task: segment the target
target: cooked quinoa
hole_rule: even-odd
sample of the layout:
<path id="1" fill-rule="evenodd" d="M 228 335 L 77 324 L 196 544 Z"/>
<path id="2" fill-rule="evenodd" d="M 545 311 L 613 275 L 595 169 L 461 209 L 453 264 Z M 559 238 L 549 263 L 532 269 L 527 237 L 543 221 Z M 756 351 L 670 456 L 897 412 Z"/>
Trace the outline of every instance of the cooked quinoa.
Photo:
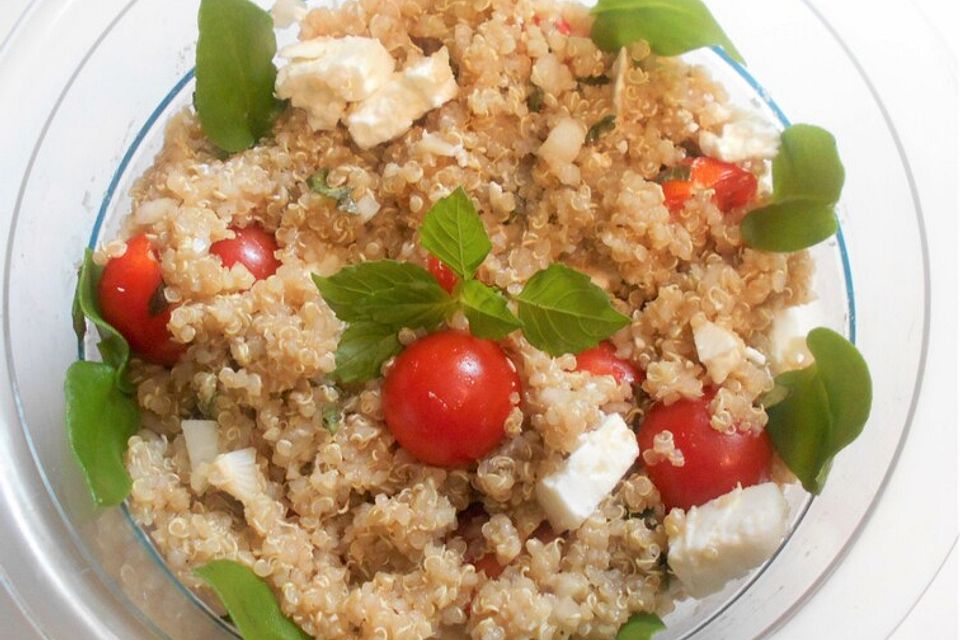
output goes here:
<path id="1" fill-rule="evenodd" d="M 192 110 L 180 111 L 168 125 L 164 148 L 133 191 L 133 209 L 122 234 L 147 233 L 161 261 L 167 301 L 176 305 L 168 328 L 189 350 L 171 370 L 134 360 L 133 371 L 144 429 L 130 441 L 126 464 L 134 480 L 129 505 L 181 581 L 214 602 L 192 569 L 218 558 L 245 563 L 274 588 L 283 611 L 310 635 L 326 640 L 467 637 L 479 640 L 576 638 L 610 640 L 633 612 L 670 610 L 663 506 L 641 463 L 650 456 L 684 461 L 670 439 L 649 450 L 582 526 L 559 536 L 536 535 L 546 520 L 533 489 L 606 414 L 619 413 L 634 425 L 651 403 L 698 397 L 713 383 L 697 356 L 692 326 L 707 320 L 729 329 L 758 351 L 769 352 L 766 334 L 777 311 L 809 300 L 811 262 L 806 253 L 774 254 L 744 248 L 737 223 L 744 213 L 722 214 L 703 189 L 679 212 L 669 214 L 656 176 L 685 158 L 703 130 L 717 132 L 736 115 L 720 86 L 701 69 L 652 55 L 643 43 L 628 48 L 626 63 L 598 50 L 588 36 L 590 17 L 581 6 L 524 0 L 364 0 L 308 13 L 299 37 L 355 35 L 378 38 L 400 64 L 445 44 L 459 85 L 458 97 L 430 112 L 401 137 L 363 152 L 344 129 L 314 133 L 301 109 L 287 108 L 268 139 L 225 160 L 206 139 Z M 502 345 L 520 372 L 524 392 L 500 447 L 468 469 L 444 469 L 423 465 L 396 444 L 381 415 L 381 378 L 352 388 L 333 384 L 334 353 L 344 326 L 321 298 L 310 274 L 331 275 L 350 263 L 387 258 L 425 264 L 416 231 L 429 207 L 461 184 L 477 205 L 494 246 L 477 277 L 514 293 L 536 272 L 558 261 L 588 273 L 632 322 L 612 337 L 617 353 L 646 372 L 639 399 L 626 383 L 576 370 L 575 356 L 549 357 L 515 333 Z M 241 502 L 230 496 L 217 474 L 192 478 L 181 419 L 216 419 L 221 452 L 255 448 L 261 493 Z M 714 428 L 762 431 L 767 416 L 756 400 L 773 386 L 770 366 L 747 358 L 725 377 L 711 405 Z M 281 264 L 275 275 L 258 282 L 241 264 L 226 270 L 209 246 L 253 222 L 276 234 Z M 538 151 L 557 123 L 569 118 L 587 130 L 611 114 L 616 126 L 583 145 L 573 162 Z M 320 169 L 328 169 L 330 186 L 347 185 L 373 216 L 349 215 L 305 184 Z M 506 569 L 491 579 L 471 562 L 490 552 Z M 334 434 L 323 426 L 324 407 L 339 406 L 345 416 Z M 101 264 L 124 249 L 117 240 L 96 253 Z M 757 158 L 740 165 L 761 176 L 766 166 Z M 600 74 L 612 78 L 609 84 L 576 82 Z M 572 27 L 569 36 L 556 27 L 559 17 Z"/>

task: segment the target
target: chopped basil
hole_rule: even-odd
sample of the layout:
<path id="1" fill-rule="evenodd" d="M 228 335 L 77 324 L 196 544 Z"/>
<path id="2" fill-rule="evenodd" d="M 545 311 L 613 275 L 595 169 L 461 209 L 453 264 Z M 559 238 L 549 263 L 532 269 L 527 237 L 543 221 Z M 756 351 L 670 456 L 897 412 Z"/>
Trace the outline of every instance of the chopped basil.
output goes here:
<path id="1" fill-rule="evenodd" d="M 536 113 L 540 112 L 543 106 L 545 94 L 542 88 L 535 86 L 527 98 L 527 105 L 529 110 Z"/>
<path id="2" fill-rule="evenodd" d="M 284 615 L 273 592 L 267 584 L 250 569 L 240 563 L 229 560 L 215 560 L 195 570 L 195 574 L 209 585 L 220 599 L 240 634 L 246 640 L 309 640 L 310 636 L 303 632 L 297 625 Z"/>
<path id="3" fill-rule="evenodd" d="M 471 279 L 492 247 L 482 221 L 469 197 L 461 186 L 448 196 L 437 201 L 424 218 L 420 231 L 421 245 L 463 279 Z"/>
<path id="4" fill-rule="evenodd" d="M 517 298 L 519 317 L 523 325 L 524 335 L 532 345 L 554 356 L 570 353 L 577 353 L 594 346 L 629 323 L 629 318 L 616 311 L 611 304 L 608 294 L 592 283 L 586 275 L 560 264 L 555 264 L 535 274 L 526 284 Z"/>
<path id="5" fill-rule="evenodd" d="M 688 165 L 678 165 L 664 169 L 659 173 L 655 181 L 661 184 L 670 181 L 689 181 L 691 178 L 691 167 Z"/>
<path id="6" fill-rule="evenodd" d="M 343 411 L 335 404 L 330 404 L 323 407 L 321 414 L 321 418 L 324 429 L 328 431 L 332 435 L 336 434 L 340 427 L 343 419 Z"/>
<path id="7" fill-rule="evenodd" d="M 346 213 L 353 214 L 358 214 L 359 210 L 352 194 L 352 189 L 346 186 L 336 187 L 332 187 L 328 185 L 329 170 L 323 168 L 308 178 L 307 183 L 308 187 L 314 192 L 334 200 L 338 209 Z"/>
<path id="8" fill-rule="evenodd" d="M 129 438 L 136 433 L 140 423 L 140 413 L 136 400 L 117 386 L 118 372 L 114 367 L 103 362 L 76 361 L 67 370 L 65 387 L 66 421 L 69 443 L 78 461 L 95 503 L 99 506 L 113 506 L 121 503 L 131 490 L 131 480 L 124 463 L 124 456 Z"/>
<path id="9" fill-rule="evenodd" d="M 837 150 L 836 141 L 830 133 L 816 126 L 800 124 L 788 128 L 782 133 L 780 150 L 773 162 L 773 194 L 771 203 L 750 212 L 739 225 L 743 239 L 749 247 L 772 252 L 787 252 L 798 251 L 816 244 L 835 234 L 838 228 L 835 207 L 841 193 L 845 177 L 845 172 Z"/>
<path id="10" fill-rule="evenodd" d="M 201 0 L 198 18 L 199 35 L 196 52 L 196 87 L 194 103 L 204 132 L 210 140 L 224 151 L 237 152 L 250 148 L 269 131 L 282 106 L 273 93 L 277 71 L 272 61 L 277 48 L 271 15 L 248 0 Z"/>
<path id="11" fill-rule="evenodd" d="M 610 84 L 611 80 L 609 76 L 600 74 L 595 76 L 578 77 L 577 82 L 583 85 L 592 86 L 602 86 Z"/>
<path id="12" fill-rule="evenodd" d="M 505 337 L 522 326 L 520 321 L 507 306 L 507 301 L 499 291 L 476 280 L 469 280 L 462 283 L 458 293 L 463 310 L 470 324 L 471 333 L 482 338 L 499 340 Z"/>
<path id="13" fill-rule="evenodd" d="M 616 640 L 650 640 L 656 633 L 667 628 L 657 615 L 650 613 L 640 613 L 634 615 L 621 627 L 616 636 Z"/>
<path id="14" fill-rule="evenodd" d="M 806 342 L 815 362 L 806 368 L 781 374 L 776 377 L 774 390 L 762 399 L 769 417 L 767 431 L 779 455 L 808 491 L 817 495 L 822 490 L 833 459 L 837 453 L 852 442 L 862 431 L 870 413 L 872 398 L 872 383 L 867 365 L 855 347 L 840 335 L 826 328 L 819 328 L 809 332 Z"/>
<path id="15" fill-rule="evenodd" d="M 705 5 L 699 0 L 599 0 L 592 10 L 595 19 L 590 36 L 600 49 L 612 52 L 638 41 L 646 41 L 658 56 L 676 56 L 698 48 L 715 45 L 723 47 L 730 56 L 739 62 L 744 60 Z"/>
<path id="16" fill-rule="evenodd" d="M 616 129 L 616 119 L 615 115 L 611 114 L 604 117 L 590 127 L 586 135 L 585 142 L 589 144 L 597 141 L 604 135 Z"/>

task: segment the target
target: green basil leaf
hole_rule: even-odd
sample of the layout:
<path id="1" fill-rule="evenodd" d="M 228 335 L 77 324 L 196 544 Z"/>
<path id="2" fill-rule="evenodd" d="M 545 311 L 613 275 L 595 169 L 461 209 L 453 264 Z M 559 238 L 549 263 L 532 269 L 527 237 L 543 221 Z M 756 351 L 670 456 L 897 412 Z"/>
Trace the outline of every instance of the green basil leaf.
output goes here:
<path id="1" fill-rule="evenodd" d="M 579 77 L 576 79 L 578 83 L 588 86 L 602 86 L 610 84 L 611 80 L 609 76 L 600 74 L 598 75 Z"/>
<path id="2" fill-rule="evenodd" d="M 529 111 L 536 113 L 540 112 L 543 106 L 545 95 L 543 89 L 537 86 L 534 86 L 527 98 L 527 104 Z"/>
<path id="3" fill-rule="evenodd" d="M 98 506 L 112 506 L 121 503 L 131 490 L 131 480 L 124 463 L 124 456 L 129 438 L 136 433 L 140 423 L 140 413 L 135 399 L 122 392 L 116 383 L 118 376 L 118 370 L 106 363 L 79 361 L 73 363 L 67 371 L 65 386 L 66 422 L 70 445 L 79 463 L 94 500 Z"/>
<path id="4" fill-rule="evenodd" d="M 314 192 L 329 198 L 335 200 L 339 210 L 352 214 L 358 214 L 359 210 L 352 194 L 352 190 L 348 186 L 332 187 L 328 185 L 329 170 L 322 169 L 308 178 L 307 183 L 309 188 Z"/>
<path id="5" fill-rule="evenodd" d="M 554 264 L 531 277 L 517 298 L 519 315 L 525 336 L 532 345 L 554 356 L 570 353 L 578 353 L 597 344 L 628 324 L 631 320 L 614 309 L 606 292 L 592 283 L 586 275 L 560 264 Z"/>
<path id="6" fill-rule="evenodd" d="M 656 633 L 667 628 L 657 615 L 650 613 L 640 613 L 634 615 L 621 627 L 616 636 L 616 640 L 650 640 Z"/>
<path id="7" fill-rule="evenodd" d="M 801 200 L 795 200 L 771 204 L 751 211 L 741 222 L 740 227 L 742 237 L 747 246 L 769 252 L 794 252 L 813 246 L 835 234 L 838 228 L 838 222 L 833 205 L 823 205 Z"/>
<path id="8" fill-rule="evenodd" d="M 775 404 L 766 408 L 769 418 L 767 430 L 778 453 L 808 491 L 817 494 L 822 490 L 832 461 L 836 454 L 859 436 L 869 416 L 872 400 L 872 383 L 867 365 L 855 347 L 840 335 L 826 328 L 817 328 L 807 335 L 807 345 L 815 360 L 808 368 L 777 375 L 776 386 L 785 390 L 777 395 L 783 397 Z"/>
<path id="9" fill-rule="evenodd" d="M 300 628 L 284 615 L 273 592 L 268 585 L 251 570 L 245 566 L 231 560 L 215 560 L 195 570 L 195 574 L 209 584 L 220 599 L 241 635 L 245 640 L 309 640 L 310 636 L 303 632 Z"/>
<path id="10" fill-rule="evenodd" d="M 481 338 L 497 340 L 502 339 L 515 330 L 521 328 L 520 320 L 509 310 L 506 300 L 500 292 L 476 280 L 463 281 L 458 291 L 459 300 L 470 325 L 470 330 L 473 335 Z"/>
<path id="11" fill-rule="evenodd" d="M 418 265 L 388 260 L 355 264 L 344 268 L 332 276 L 324 277 L 313 275 L 314 282 L 324 299 L 341 321 L 348 322 L 363 321 L 367 320 L 377 322 L 379 318 L 371 317 L 366 303 L 377 294 L 390 291 L 395 288 L 417 283 L 426 285 L 437 284 L 435 278 L 427 271 Z"/>
<path id="12" fill-rule="evenodd" d="M 103 362 L 112 367 L 116 372 L 117 384 L 123 392 L 131 393 L 133 388 L 126 375 L 130 354 L 130 348 L 125 338 L 103 318 L 99 309 L 98 284 L 104 268 L 93 262 L 93 252 L 86 248 L 83 263 L 79 272 L 73 305 L 73 325 L 79 341 L 82 341 L 86 333 L 86 326 L 84 318 L 89 319 L 97 329 L 100 339 L 98 346 Z"/>
<path id="13" fill-rule="evenodd" d="M 604 135 L 616 129 L 616 119 L 615 115 L 611 114 L 602 118 L 591 126 L 588 130 L 585 139 L 585 143 L 592 143 L 597 141 Z"/>
<path id="14" fill-rule="evenodd" d="M 462 187 L 458 187 L 453 193 L 437 202 L 426 215 L 420 230 L 421 246 L 450 268 L 463 280 L 471 279 L 482 262 L 492 248 L 482 221 L 471 200 Z"/>
<path id="15" fill-rule="evenodd" d="M 442 322 L 455 308 L 456 302 L 433 278 L 431 282 L 418 282 L 408 283 L 377 292 L 363 301 L 361 305 L 368 320 L 396 329 L 421 327 L 431 329 Z"/>
<path id="16" fill-rule="evenodd" d="M 403 348 L 397 337 L 397 331 L 373 322 L 357 322 L 350 325 L 342 335 L 335 356 L 336 366 L 335 377 L 343 383 L 361 382 L 378 377 L 383 363 L 400 352 Z"/>
<path id="17" fill-rule="evenodd" d="M 277 50 L 271 15 L 248 0 L 201 0 L 198 18 L 199 36 L 196 52 L 196 79 L 195 106 L 204 132 L 211 141 L 226 152 L 237 152 L 251 147 L 270 130 L 282 103 L 275 99 L 273 91 L 277 72 L 272 60 Z"/>
<path id="18" fill-rule="evenodd" d="M 845 171 L 839 156 L 835 139 L 830 133 L 820 127 L 804 124 L 796 124 L 786 129 L 781 135 L 781 145 L 772 165 L 774 202 L 784 202 L 792 200 L 801 200 L 822 205 L 834 205 L 839 201 L 845 178 Z"/>
<path id="19" fill-rule="evenodd" d="M 343 412 L 341 408 L 335 404 L 325 405 L 321 413 L 322 422 L 324 429 L 328 431 L 331 435 L 335 435 L 339 429 L 343 419 Z"/>
<path id="20" fill-rule="evenodd" d="M 676 56 L 701 47 L 719 45 L 734 59 L 743 64 L 744 60 L 705 5 L 699 0 L 600 0 L 591 11 L 596 17 L 590 36 L 600 49 L 612 52 L 640 40 L 648 42 L 653 52 L 662 56 Z"/>
<path id="21" fill-rule="evenodd" d="M 839 227 L 834 207 L 840 197 L 845 178 L 845 173 L 833 136 L 821 128 L 811 125 L 798 124 L 787 128 L 781 136 L 781 145 L 772 167 L 774 189 L 771 204 L 751 211 L 742 221 L 740 227 L 744 242 L 750 247 L 771 252 L 787 252 L 798 251 L 814 245 L 834 235 Z"/>

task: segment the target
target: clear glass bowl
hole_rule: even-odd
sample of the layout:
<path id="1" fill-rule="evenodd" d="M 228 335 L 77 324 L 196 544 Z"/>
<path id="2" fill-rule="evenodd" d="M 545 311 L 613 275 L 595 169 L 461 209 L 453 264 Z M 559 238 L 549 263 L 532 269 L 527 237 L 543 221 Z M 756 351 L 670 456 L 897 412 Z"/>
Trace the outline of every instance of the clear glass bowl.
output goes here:
<path id="1" fill-rule="evenodd" d="M 95 511 L 66 443 L 63 425 L 62 373 L 78 355 L 69 317 L 76 265 L 83 247 L 111 235 L 129 208 L 128 190 L 162 144 L 163 126 L 170 114 L 191 102 L 196 0 L 162 2 L 101 0 L 96 7 L 74 0 L 37 1 L 17 33 L 22 60 L 0 59 L 0 70 L 25 83 L 52 108 L 38 136 L 22 141 L 34 148 L 9 226 L 4 285 L 4 324 L 7 437 L 0 441 L 0 454 L 15 468 L 14 483 L 2 497 L 11 516 L 3 564 L 18 587 L 22 605 L 53 637 L 94 638 L 168 637 L 178 639 L 231 637 L 231 629 L 174 580 L 144 534 L 122 509 Z M 926 338 L 925 262 L 919 225 L 903 214 L 914 206 L 894 147 L 887 138 L 866 144 L 865 120 L 876 117 L 871 97 L 864 89 L 848 104 L 802 90 L 790 81 L 811 62 L 798 52 L 780 50 L 772 39 L 736 27 L 765 19 L 762 6 L 719 3 L 719 16 L 768 88 L 783 98 L 779 107 L 746 71 L 716 51 L 704 50 L 687 56 L 723 82 L 735 102 L 785 126 L 786 112 L 827 127 L 836 134 L 849 172 L 840 214 L 845 235 L 815 248 L 817 301 L 811 306 L 810 318 L 854 338 L 872 367 L 876 401 L 867 433 L 838 458 L 826 490 L 814 500 L 799 490 L 791 491 L 794 530 L 777 555 L 762 568 L 707 600 L 683 602 L 669 618 L 664 640 L 683 638 L 740 639 L 762 636 L 779 626 L 825 578 L 856 535 L 891 470 L 907 430 L 909 407 Z M 829 35 L 802 3 L 789 0 L 782 7 L 823 48 L 833 47 L 832 65 L 843 61 Z M 30 52 L 52 71 L 30 75 Z M 882 247 L 898 246 L 898 261 L 889 261 Z M 893 354 L 884 335 L 903 336 Z M 888 187 L 878 195 L 876 183 Z"/>

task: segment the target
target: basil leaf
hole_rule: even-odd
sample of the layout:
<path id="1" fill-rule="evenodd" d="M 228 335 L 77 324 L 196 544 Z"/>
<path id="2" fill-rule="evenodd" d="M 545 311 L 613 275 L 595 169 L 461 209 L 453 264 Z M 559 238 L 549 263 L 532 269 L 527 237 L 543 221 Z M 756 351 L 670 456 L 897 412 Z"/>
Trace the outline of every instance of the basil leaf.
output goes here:
<path id="1" fill-rule="evenodd" d="M 126 371 L 130 356 L 130 348 L 125 338 L 103 318 L 99 309 L 98 287 L 103 268 L 93 261 L 93 253 L 88 247 L 84 254 L 84 258 L 79 274 L 73 302 L 73 322 L 78 341 L 82 342 L 86 332 L 85 318 L 90 320 L 97 329 L 100 339 L 98 346 L 103 362 L 115 370 L 118 385 L 122 391 L 129 393 L 133 392 L 133 387 L 127 378 Z"/>
<path id="2" fill-rule="evenodd" d="M 324 429 L 328 431 L 331 435 L 335 435 L 341 424 L 343 417 L 343 411 L 335 404 L 325 405 L 321 413 L 322 422 Z"/>
<path id="3" fill-rule="evenodd" d="M 65 385 L 66 421 L 69 443 L 78 461 L 94 500 L 98 506 L 112 506 L 121 503 L 131 490 L 131 479 L 124 464 L 124 456 L 129 438 L 136 433 L 140 423 L 139 409 L 135 400 L 121 391 L 117 385 L 118 371 L 107 363 L 79 361 L 72 363 L 67 372 Z"/>
<path id="4" fill-rule="evenodd" d="M 335 356 L 336 366 L 335 377 L 343 383 L 361 382 L 378 377 L 383 363 L 400 352 L 403 348 L 397 337 L 397 331 L 373 322 L 357 322 L 350 325 L 342 334 Z"/>
<path id="5" fill-rule="evenodd" d="M 500 292 L 476 280 L 463 281 L 459 289 L 458 294 L 464 313 L 470 323 L 470 332 L 477 337 L 496 340 L 502 339 L 515 330 L 521 328 L 520 320 L 509 310 L 506 300 Z"/>
<path id="6" fill-rule="evenodd" d="M 855 347 L 840 335 L 826 328 L 816 328 L 807 335 L 807 345 L 816 361 L 807 368 L 778 375 L 775 382 L 783 399 L 767 408 L 769 419 L 767 430 L 778 453 L 808 491 L 817 495 L 822 490 L 832 461 L 836 454 L 859 436 L 869 416 L 872 400 L 872 383 L 867 365 Z"/>
<path id="7" fill-rule="evenodd" d="M 622 626 L 618 632 L 615 640 L 649 640 L 658 632 L 667 628 L 657 615 L 650 613 L 640 613 L 634 615 Z"/>
<path id="8" fill-rule="evenodd" d="M 277 71 L 272 61 L 277 48 L 271 15 L 248 0 L 201 0 L 198 18 L 199 36 L 196 52 L 196 81 L 195 106 L 204 132 L 211 141 L 226 152 L 237 152 L 252 147 L 258 139 L 270 130 L 281 104 L 273 95 Z"/>
<path id="9" fill-rule="evenodd" d="M 613 309 L 608 294 L 592 283 L 586 275 L 560 264 L 554 264 L 531 277 L 517 298 L 519 317 L 523 325 L 524 335 L 532 345 L 554 356 L 566 353 L 578 353 L 597 344 L 628 324 L 630 319 Z"/>
<path id="10" fill-rule="evenodd" d="M 588 86 L 602 86 L 610 84 L 611 80 L 609 76 L 599 74 L 599 75 L 579 77 L 575 80 L 579 83 Z"/>
<path id="11" fill-rule="evenodd" d="M 662 56 L 676 56 L 698 48 L 714 45 L 719 45 L 734 59 L 743 64 L 744 60 L 705 5 L 699 0 L 600 0 L 591 11 L 596 17 L 590 36 L 600 49 L 612 52 L 640 40 L 648 42 L 653 52 Z"/>
<path id="12" fill-rule="evenodd" d="M 348 322 L 363 321 L 368 320 L 378 322 L 378 318 L 370 316 L 367 302 L 377 294 L 415 283 L 426 285 L 437 284 L 435 279 L 428 271 L 417 265 L 389 260 L 373 261 L 345 267 L 331 277 L 313 276 L 314 282 L 324 299 L 341 321 Z"/>
<path id="13" fill-rule="evenodd" d="M 397 286 L 377 292 L 362 302 L 360 306 L 369 320 L 398 330 L 402 328 L 432 328 L 441 323 L 455 308 L 457 302 L 433 279 L 432 282 L 415 282 Z"/>
<path id="14" fill-rule="evenodd" d="M 604 117 L 591 126 L 588 130 L 585 139 L 585 143 L 592 143 L 597 141 L 602 136 L 616 129 L 616 119 L 615 115 L 611 114 Z"/>
<path id="15" fill-rule="evenodd" d="M 540 112 L 542 109 L 545 96 L 543 89 L 537 86 L 534 86 L 527 98 L 527 104 L 529 111 L 536 113 Z"/>
<path id="16" fill-rule="evenodd" d="M 832 205 L 823 205 L 801 200 L 795 200 L 765 206 L 750 212 L 742 221 L 740 227 L 743 240 L 749 247 L 770 252 L 794 252 L 813 246 L 835 234 L 838 228 L 838 221 Z"/>
<path id="17" fill-rule="evenodd" d="M 839 156 L 835 140 L 830 133 L 816 126 L 799 124 L 787 128 L 781 136 L 781 145 L 772 167 L 774 191 L 771 204 L 751 211 L 741 222 L 740 227 L 744 242 L 750 247 L 770 252 L 787 252 L 798 251 L 816 244 L 835 234 L 839 225 L 835 211 L 845 179 L 845 171 Z"/>
<path id="18" fill-rule="evenodd" d="M 305 633 L 281 611 L 275 595 L 268 585 L 250 569 L 234 561 L 226 560 L 215 560 L 195 570 L 195 574 L 209 585 L 221 600 L 242 637 L 247 640 L 309 640 L 310 636 Z"/>
<path id="19" fill-rule="evenodd" d="M 469 197 L 462 187 L 458 187 L 453 193 L 437 202 L 425 216 L 420 232 L 421 245 L 458 275 L 463 280 L 470 280 L 492 247 L 482 221 Z"/>
<path id="20" fill-rule="evenodd" d="M 342 211 L 352 214 L 359 214 L 359 209 L 352 195 L 352 189 L 346 186 L 338 187 L 330 187 L 328 183 L 329 170 L 322 169 L 308 178 L 307 183 L 309 188 L 314 192 L 332 199 L 336 201 L 337 208 Z"/>
<path id="21" fill-rule="evenodd" d="M 835 139 L 830 133 L 820 127 L 804 124 L 796 124 L 786 129 L 781 135 L 781 145 L 772 166 L 774 195 L 774 202 L 783 202 L 791 200 L 801 200 L 824 205 L 833 205 L 839 200 L 845 179 L 845 171 L 839 156 Z"/>

